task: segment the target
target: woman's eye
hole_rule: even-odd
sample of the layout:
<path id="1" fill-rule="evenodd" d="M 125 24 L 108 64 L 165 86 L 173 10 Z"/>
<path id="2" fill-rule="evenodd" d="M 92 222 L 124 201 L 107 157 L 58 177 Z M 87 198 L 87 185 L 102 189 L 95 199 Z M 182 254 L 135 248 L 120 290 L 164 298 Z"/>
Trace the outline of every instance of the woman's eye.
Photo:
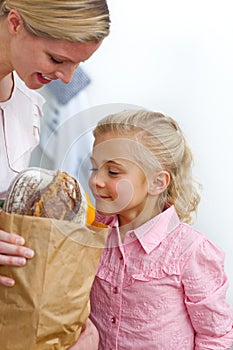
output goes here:
<path id="1" fill-rule="evenodd" d="M 57 64 L 61 64 L 64 62 L 59 60 L 58 60 L 51 56 L 52 57 L 50 57 L 53 63 Z"/>

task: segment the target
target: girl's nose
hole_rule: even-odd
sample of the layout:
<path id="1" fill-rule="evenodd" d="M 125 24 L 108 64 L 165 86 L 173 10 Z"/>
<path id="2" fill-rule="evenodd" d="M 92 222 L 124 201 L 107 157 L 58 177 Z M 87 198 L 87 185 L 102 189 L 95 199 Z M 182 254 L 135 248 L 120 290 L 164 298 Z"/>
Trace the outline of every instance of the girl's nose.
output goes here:
<path id="1" fill-rule="evenodd" d="M 94 175 L 93 173 L 90 180 L 95 187 L 99 187 L 103 188 L 105 185 L 105 183 L 102 174 L 101 176 L 101 172 L 97 171 L 99 172 L 95 172 Z"/>

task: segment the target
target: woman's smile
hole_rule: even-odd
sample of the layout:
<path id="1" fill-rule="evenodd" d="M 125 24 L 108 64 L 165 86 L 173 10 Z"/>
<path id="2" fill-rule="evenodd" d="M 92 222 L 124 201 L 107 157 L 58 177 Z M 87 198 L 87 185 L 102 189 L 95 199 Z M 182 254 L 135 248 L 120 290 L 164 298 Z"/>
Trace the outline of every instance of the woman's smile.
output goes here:
<path id="1" fill-rule="evenodd" d="M 49 83 L 53 80 L 55 80 L 48 77 L 42 73 L 37 73 L 37 75 L 38 81 L 44 85 Z"/>

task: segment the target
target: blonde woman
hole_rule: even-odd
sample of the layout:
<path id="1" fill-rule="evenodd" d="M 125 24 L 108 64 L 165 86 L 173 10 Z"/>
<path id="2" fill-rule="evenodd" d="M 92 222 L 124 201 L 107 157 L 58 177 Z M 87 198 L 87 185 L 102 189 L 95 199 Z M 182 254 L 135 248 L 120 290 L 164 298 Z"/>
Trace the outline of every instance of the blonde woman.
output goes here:
<path id="1" fill-rule="evenodd" d="M 67 1 L 50 0 L 46 1 L 38 0 L 0 0 L 0 199 L 4 199 L 5 193 L 15 174 L 27 167 L 32 149 L 39 143 L 39 120 L 42 113 L 41 108 L 44 101 L 41 96 L 33 90 L 40 88 L 55 79 L 60 79 L 67 84 L 71 79 L 75 68 L 82 62 L 88 59 L 99 47 L 104 39 L 109 33 L 109 26 L 110 22 L 108 8 L 105 0 L 75 0 Z M 22 245 L 22 239 L 16 235 L 10 235 L 0 230 L 0 264 L 20 266 L 26 264 L 26 259 L 33 256 L 33 252 Z M 5 276 L 0 276 L 0 284 L 12 286 L 14 281 Z"/>
<path id="2" fill-rule="evenodd" d="M 39 141 L 39 126 L 42 113 L 43 98 L 34 91 L 55 79 L 59 79 L 65 83 L 70 81 L 76 67 L 90 57 L 99 47 L 104 39 L 109 33 L 109 26 L 110 22 L 108 7 L 105 0 L 49 0 L 45 1 L 39 0 L 0 0 L 0 200 L 4 198 L 7 189 L 15 174 L 27 167 L 29 162 L 31 152 Z M 21 266 L 25 264 L 27 259 L 33 257 L 34 252 L 23 245 L 24 243 L 21 237 L 0 230 L 0 265 L 8 265 Z M 0 276 L 0 284 L 7 286 L 14 286 L 14 281 L 6 276 Z M 94 331 L 87 326 L 87 333 Z M 77 349 L 82 349 L 82 342 Z M 83 348 L 87 348 L 84 343 Z"/>
<path id="3" fill-rule="evenodd" d="M 35 0 L 0 0 L 0 112 L 1 116 L 0 121 L 1 142 L 0 165 L 1 170 L 0 179 L 0 198 L 3 198 L 10 181 L 15 174 L 27 165 L 31 149 L 38 143 L 38 130 L 43 100 L 41 96 L 32 90 L 38 89 L 54 80 L 58 79 L 67 84 L 71 79 L 75 69 L 80 63 L 88 59 L 99 47 L 109 32 L 109 17 L 108 8 L 105 0 L 87 0 L 65 1 L 51 0 L 47 1 Z"/>
<path id="4" fill-rule="evenodd" d="M 175 120 L 162 114 L 145 110 L 132 110 L 109 116 L 101 120 L 94 131 L 95 140 L 92 155 L 92 171 L 89 184 L 96 201 L 96 207 L 98 214 L 96 219 L 110 226 L 108 241 L 101 258 L 91 293 L 91 319 L 99 330 L 100 339 L 99 350 L 126 350 L 130 349 L 139 350 L 178 350 L 230 349 L 233 344 L 233 329 L 232 310 L 225 300 L 228 282 L 224 270 L 224 253 L 204 235 L 190 226 L 191 216 L 196 210 L 200 199 L 197 186 L 192 177 L 192 154 L 183 134 Z"/>

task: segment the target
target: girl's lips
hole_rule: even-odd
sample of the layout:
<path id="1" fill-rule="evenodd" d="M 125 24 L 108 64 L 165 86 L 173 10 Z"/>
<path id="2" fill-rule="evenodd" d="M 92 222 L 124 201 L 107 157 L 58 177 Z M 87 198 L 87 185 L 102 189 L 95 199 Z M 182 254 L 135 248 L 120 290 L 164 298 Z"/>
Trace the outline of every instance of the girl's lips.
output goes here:
<path id="1" fill-rule="evenodd" d="M 37 77 L 40 83 L 44 84 L 42 85 L 50 83 L 52 80 L 53 79 L 50 79 L 42 75 L 42 73 L 37 73 Z"/>
<path id="2" fill-rule="evenodd" d="M 96 200 L 103 200 L 108 199 L 111 197 L 102 195 L 95 194 L 94 196 Z"/>

